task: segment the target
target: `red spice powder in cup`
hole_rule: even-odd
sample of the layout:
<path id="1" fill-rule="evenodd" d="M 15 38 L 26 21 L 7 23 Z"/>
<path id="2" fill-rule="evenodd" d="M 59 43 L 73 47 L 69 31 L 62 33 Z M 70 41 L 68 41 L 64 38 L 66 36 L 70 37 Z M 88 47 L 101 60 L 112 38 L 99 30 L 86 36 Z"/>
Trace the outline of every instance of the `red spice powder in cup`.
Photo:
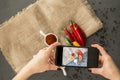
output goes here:
<path id="1" fill-rule="evenodd" d="M 55 42 L 57 41 L 57 39 L 55 35 L 51 34 L 50 34 L 46 36 L 46 42 L 49 46 L 50 45 Z"/>

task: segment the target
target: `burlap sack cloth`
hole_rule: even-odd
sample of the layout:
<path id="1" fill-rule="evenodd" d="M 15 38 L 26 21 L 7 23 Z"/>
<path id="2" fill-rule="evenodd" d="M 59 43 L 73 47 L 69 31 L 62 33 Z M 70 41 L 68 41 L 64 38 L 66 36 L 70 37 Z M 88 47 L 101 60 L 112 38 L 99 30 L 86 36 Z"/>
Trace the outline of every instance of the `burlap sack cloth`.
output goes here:
<path id="1" fill-rule="evenodd" d="M 43 36 L 40 35 L 39 32 L 41 30 L 45 32 L 45 33 L 52 32 L 56 34 L 59 38 L 59 41 L 63 44 L 65 44 L 64 37 L 62 32 L 64 27 L 69 25 L 69 20 L 71 19 L 78 23 L 88 36 L 89 36 L 94 33 L 102 27 L 102 23 L 100 21 L 96 16 L 90 6 L 86 0 L 39 0 L 32 4 L 14 17 L 13 17 L 8 21 L 7 21 L 0 26 L 0 47 L 3 52 L 3 54 L 14 70 L 17 72 L 35 55 L 41 48 L 45 47 L 45 45 L 43 41 Z"/>

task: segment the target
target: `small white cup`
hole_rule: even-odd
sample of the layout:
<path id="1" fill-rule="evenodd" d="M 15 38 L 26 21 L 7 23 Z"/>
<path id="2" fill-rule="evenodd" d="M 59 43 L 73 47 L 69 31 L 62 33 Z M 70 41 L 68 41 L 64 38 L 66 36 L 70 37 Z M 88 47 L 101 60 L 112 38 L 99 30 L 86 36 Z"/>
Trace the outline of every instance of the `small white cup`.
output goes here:
<path id="1" fill-rule="evenodd" d="M 49 44 L 47 43 L 46 38 L 47 38 L 51 35 L 55 37 L 56 39 L 57 40 L 52 43 L 57 42 L 58 42 L 58 38 L 54 33 L 50 33 L 46 34 L 42 31 L 40 29 L 40 33 L 44 38 L 44 43 L 48 46 L 52 44 L 53 43 Z"/>

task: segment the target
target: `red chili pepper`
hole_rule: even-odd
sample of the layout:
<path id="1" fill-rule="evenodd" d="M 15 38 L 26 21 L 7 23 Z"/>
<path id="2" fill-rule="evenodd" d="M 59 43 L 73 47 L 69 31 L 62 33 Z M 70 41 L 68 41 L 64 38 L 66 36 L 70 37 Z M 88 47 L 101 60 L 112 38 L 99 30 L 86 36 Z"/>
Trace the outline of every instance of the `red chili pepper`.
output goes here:
<path id="1" fill-rule="evenodd" d="M 74 39 L 74 41 L 77 41 L 80 45 L 79 41 L 78 37 L 77 37 L 75 29 L 72 21 L 70 21 L 70 28 L 72 31 L 72 35 Z"/>
<path id="2" fill-rule="evenodd" d="M 69 38 L 72 43 L 74 40 L 71 34 L 67 29 L 66 27 L 64 30 L 64 31 Z"/>
<path id="3" fill-rule="evenodd" d="M 75 29 L 77 37 L 78 35 L 79 42 L 81 46 L 85 46 L 85 43 L 81 35 L 81 34 L 77 29 L 76 27 Z"/>
<path id="4" fill-rule="evenodd" d="M 74 23 L 74 24 L 78 31 L 82 34 L 82 39 L 83 37 L 84 42 L 86 42 L 86 34 L 85 33 L 80 27 L 77 23 Z"/>
<path id="5" fill-rule="evenodd" d="M 76 40 L 75 36 L 73 32 L 71 32 L 72 37 L 75 42 Z"/>
<path id="6" fill-rule="evenodd" d="M 82 35 L 77 28 L 79 28 L 74 25 L 75 24 L 71 19 L 70 21 L 71 25 L 70 26 L 71 30 L 72 30 L 75 37 L 75 41 L 76 41 L 82 46 L 86 45 L 85 44 L 84 40 L 83 39 Z"/>

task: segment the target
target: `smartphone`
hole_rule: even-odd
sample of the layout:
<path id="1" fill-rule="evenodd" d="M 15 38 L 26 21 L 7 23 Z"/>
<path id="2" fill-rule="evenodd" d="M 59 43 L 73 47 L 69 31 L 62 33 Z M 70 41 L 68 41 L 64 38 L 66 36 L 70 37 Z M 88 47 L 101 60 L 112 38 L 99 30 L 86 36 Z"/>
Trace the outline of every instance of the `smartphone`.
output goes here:
<path id="1" fill-rule="evenodd" d="M 81 47 L 67 46 L 58 46 L 56 47 L 55 64 L 58 66 L 62 66 L 77 67 L 92 68 L 97 68 L 98 66 L 98 61 L 99 53 L 98 49 L 91 47 Z"/>

